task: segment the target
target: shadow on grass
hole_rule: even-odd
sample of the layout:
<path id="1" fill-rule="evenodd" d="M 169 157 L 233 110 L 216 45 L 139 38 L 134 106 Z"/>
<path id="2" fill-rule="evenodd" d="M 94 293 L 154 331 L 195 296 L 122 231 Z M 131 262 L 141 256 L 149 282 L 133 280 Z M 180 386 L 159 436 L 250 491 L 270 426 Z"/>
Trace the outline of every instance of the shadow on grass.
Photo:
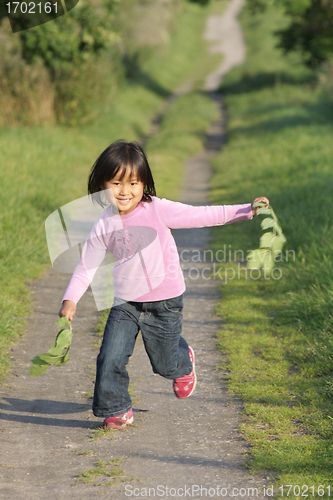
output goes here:
<path id="1" fill-rule="evenodd" d="M 232 95 L 248 93 L 252 91 L 256 91 L 268 88 L 272 88 L 281 84 L 286 84 L 298 86 L 304 84 L 310 85 L 316 83 L 316 75 L 313 73 L 306 75 L 294 76 L 286 72 L 259 72 L 252 75 L 244 73 L 242 78 L 235 82 L 225 83 L 221 85 L 220 92 Z"/>
<path id="2" fill-rule="evenodd" d="M 265 133 L 273 133 L 274 134 L 285 129 L 307 126 L 333 125 L 333 102 L 328 98 L 316 104 L 296 105 L 298 109 L 301 107 L 302 111 L 289 116 L 282 116 L 279 118 L 271 118 L 266 120 L 262 120 L 259 124 L 246 127 L 241 126 L 233 128 L 230 134 L 231 138 L 235 134 L 239 134 L 255 136 Z M 283 106 L 282 105 L 262 107 L 256 110 L 256 113 L 258 117 L 263 114 L 268 114 L 275 111 L 283 113 L 288 113 L 293 108 L 291 104 Z"/>
<path id="3" fill-rule="evenodd" d="M 126 76 L 129 81 L 134 83 L 139 84 L 163 98 L 166 98 L 172 93 L 161 85 L 149 75 L 141 69 L 140 57 L 138 53 L 134 53 L 132 54 L 128 54 L 124 56 L 123 61 Z"/>

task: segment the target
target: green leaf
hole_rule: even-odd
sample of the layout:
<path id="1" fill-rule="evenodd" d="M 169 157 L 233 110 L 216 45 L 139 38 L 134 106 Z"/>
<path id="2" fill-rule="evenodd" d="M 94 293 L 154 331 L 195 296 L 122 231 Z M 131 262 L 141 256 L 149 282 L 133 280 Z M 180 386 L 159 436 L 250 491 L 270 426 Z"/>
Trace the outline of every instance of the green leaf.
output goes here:
<path id="1" fill-rule="evenodd" d="M 264 272 L 265 270 L 266 275 L 271 273 L 271 272 L 274 267 L 274 265 L 275 263 L 273 254 L 269 251 L 266 255 L 264 259 L 263 266 Z"/>
<path id="2" fill-rule="evenodd" d="M 283 247 L 284 244 L 286 240 L 284 236 L 282 235 L 277 235 L 272 243 L 271 248 L 275 256 L 279 254 L 282 251 Z"/>
<path id="3" fill-rule="evenodd" d="M 67 329 L 64 329 L 60 331 L 56 339 L 56 346 L 65 348 L 70 344 L 72 339 L 72 335 L 71 331 Z"/>
<path id="4" fill-rule="evenodd" d="M 267 249 L 258 249 L 248 253 L 247 259 L 247 267 L 250 269 L 260 269 L 263 265 L 264 259 L 267 252 Z"/>
<path id="5" fill-rule="evenodd" d="M 60 367 L 64 365 L 69 359 L 69 349 L 68 349 L 65 355 L 59 359 L 57 360 L 56 365 L 58 367 Z"/>
<path id="6" fill-rule="evenodd" d="M 56 324 L 61 327 L 64 327 L 71 326 L 71 323 L 67 317 L 62 317 L 60 318 L 56 321 Z"/>
<path id="7" fill-rule="evenodd" d="M 44 374 L 49 366 L 50 366 L 49 364 L 39 365 L 34 364 L 30 369 L 29 374 L 31 376 L 38 376 Z"/>
<path id="8" fill-rule="evenodd" d="M 274 239 L 274 235 L 273 232 L 267 232 L 263 234 L 260 239 L 260 248 L 267 248 L 271 247 L 272 243 Z"/>
<path id="9" fill-rule="evenodd" d="M 46 353 L 41 355 L 40 354 L 39 358 L 46 363 L 51 364 L 57 359 L 60 357 L 58 356 L 54 356 Z"/>
<path id="10" fill-rule="evenodd" d="M 59 319 L 56 323 L 59 326 L 70 327 L 68 328 L 63 328 L 59 331 L 55 343 L 51 347 L 48 352 L 35 357 L 31 360 L 33 364 L 29 372 L 31 376 L 38 376 L 43 374 L 49 366 L 55 362 L 57 366 L 61 366 L 66 363 L 69 359 L 69 349 L 71 344 L 72 336 L 72 326 L 68 319 L 64 317 Z M 63 355 L 64 348 L 67 349 L 66 353 Z"/>
<path id="11" fill-rule="evenodd" d="M 271 209 L 267 208 L 266 208 L 262 207 L 264 208 L 260 208 L 257 210 L 257 214 L 266 215 L 264 214 L 268 215 L 271 215 L 272 211 Z"/>
<path id="12" fill-rule="evenodd" d="M 67 363 L 68 359 L 69 361 L 69 348 L 68 350 L 63 358 L 63 362 L 64 364 Z"/>
<path id="13" fill-rule="evenodd" d="M 35 356 L 35 357 L 31 359 L 31 362 L 36 365 L 42 365 L 49 364 L 49 363 L 43 360 L 42 360 L 40 356 Z"/>
<path id="14" fill-rule="evenodd" d="M 262 207 L 266 205 L 266 202 L 262 201 L 254 203 L 253 204 L 252 206 L 253 208 Z"/>
<path id="15" fill-rule="evenodd" d="M 261 223 L 262 230 L 273 228 L 273 231 L 269 231 L 263 234 L 260 239 L 260 248 L 249 253 L 247 267 L 250 269 L 257 269 L 264 268 L 266 274 L 271 272 L 274 267 L 275 261 L 275 257 L 281 252 L 286 239 L 279 224 L 278 220 L 272 208 L 259 207 L 256 214 L 266 215 L 270 215 L 270 217 L 266 217 Z M 253 204 L 254 208 L 257 204 Z"/>
<path id="16" fill-rule="evenodd" d="M 264 230 L 268 229 L 275 226 L 276 224 L 276 222 L 270 217 L 266 217 L 268 218 L 263 219 L 261 223 L 261 228 Z"/>
<path id="17" fill-rule="evenodd" d="M 48 350 L 47 354 L 49 354 L 55 356 L 61 356 L 63 352 L 64 348 L 62 346 L 58 346 L 55 344 Z"/>

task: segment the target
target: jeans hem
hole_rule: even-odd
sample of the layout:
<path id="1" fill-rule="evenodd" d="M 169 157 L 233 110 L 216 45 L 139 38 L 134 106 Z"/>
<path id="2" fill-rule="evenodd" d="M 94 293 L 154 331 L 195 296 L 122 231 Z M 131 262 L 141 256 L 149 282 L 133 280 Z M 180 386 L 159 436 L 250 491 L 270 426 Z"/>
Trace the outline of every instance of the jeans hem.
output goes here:
<path id="1" fill-rule="evenodd" d="M 107 411 L 101 411 L 93 409 L 93 412 L 94 416 L 102 418 L 107 418 L 122 415 L 128 412 L 132 407 L 132 405 L 129 405 L 125 410 L 115 411 L 117 412 Z"/>
<path id="2" fill-rule="evenodd" d="M 193 368 L 192 364 L 191 367 L 188 369 L 183 371 L 186 371 L 180 375 L 176 376 L 163 375 L 157 372 L 153 372 L 156 374 L 164 378 L 165 379 L 169 380 L 173 380 L 178 379 L 184 376 L 188 375 L 192 372 Z"/>

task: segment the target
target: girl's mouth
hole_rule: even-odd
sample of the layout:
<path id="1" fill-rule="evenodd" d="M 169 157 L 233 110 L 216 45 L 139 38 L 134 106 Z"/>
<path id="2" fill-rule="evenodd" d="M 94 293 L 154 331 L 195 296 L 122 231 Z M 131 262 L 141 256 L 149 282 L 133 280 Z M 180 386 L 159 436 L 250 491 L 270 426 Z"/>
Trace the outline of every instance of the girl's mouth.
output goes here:
<path id="1" fill-rule="evenodd" d="M 117 199 L 118 202 L 122 204 L 126 204 L 131 201 L 130 200 L 130 199 Z"/>

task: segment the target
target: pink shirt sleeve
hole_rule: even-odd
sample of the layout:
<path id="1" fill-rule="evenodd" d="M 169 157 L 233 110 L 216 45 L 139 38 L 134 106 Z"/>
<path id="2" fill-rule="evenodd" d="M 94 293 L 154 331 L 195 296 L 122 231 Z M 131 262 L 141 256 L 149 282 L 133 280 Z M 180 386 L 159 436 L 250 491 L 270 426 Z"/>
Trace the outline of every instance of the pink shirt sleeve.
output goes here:
<path id="1" fill-rule="evenodd" d="M 80 262 L 78 263 L 70 280 L 62 300 L 70 300 L 76 304 L 80 299 L 87 289 L 92 281 L 97 270 L 105 257 L 107 251 L 107 247 L 104 240 L 103 227 L 103 221 L 100 219 L 95 225 L 83 246 Z"/>
<path id="2" fill-rule="evenodd" d="M 174 202 L 166 199 L 161 199 L 159 204 L 157 212 L 162 222 L 171 229 L 196 228 L 223 225 L 235 222 L 251 219 L 253 218 L 251 206 L 251 203 L 238 205 L 208 206 L 192 206 L 178 202 Z"/>

